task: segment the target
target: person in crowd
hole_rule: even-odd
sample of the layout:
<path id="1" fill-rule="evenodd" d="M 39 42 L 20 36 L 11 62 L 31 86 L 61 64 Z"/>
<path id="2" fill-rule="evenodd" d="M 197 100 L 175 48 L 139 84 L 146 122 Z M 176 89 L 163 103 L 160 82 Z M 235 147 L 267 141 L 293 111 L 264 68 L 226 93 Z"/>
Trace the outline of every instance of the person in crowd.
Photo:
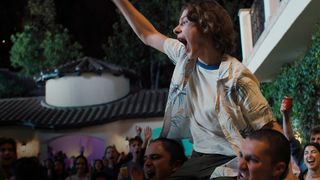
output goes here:
<path id="1" fill-rule="evenodd" d="M 142 135 L 141 137 L 142 132 L 142 128 L 140 126 L 136 126 L 136 136 L 132 138 L 128 139 L 129 143 L 129 152 L 126 158 L 128 161 L 121 166 L 119 173 L 118 180 L 121 179 L 130 179 L 131 175 L 131 171 L 132 167 L 141 172 L 143 171 L 143 161 L 146 148 L 152 136 L 152 130 L 151 128 L 147 126 L 144 130 L 144 142 L 142 139 Z"/>
<path id="2" fill-rule="evenodd" d="M 311 142 L 311 143 L 306 144 L 304 148 L 304 162 L 307 167 L 307 169 L 299 175 L 299 180 L 305 180 L 320 179 L 320 144 L 318 143 Z"/>
<path id="3" fill-rule="evenodd" d="M 148 125 L 144 130 L 144 140 L 142 144 L 141 149 L 142 152 L 141 155 L 143 159 L 144 153 L 149 142 L 152 136 L 152 130 Z M 142 139 L 141 133 L 142 135 L 142 127 L 138 126 L 135 127 L 136 131 L 136 136 L 141 137 Z M 132 159 L 132 154 L 129 149 L 129 152 L 126 157 L 125 160 L 127 160 L 127 161 Z M 125 137 L 127 138 L 125 139 L 129 141 L 129 137 Z"/>
<path id="4" fill-rule="evenodd" d="M 119 170 L 122 164 L 122 162 L 119 157 L 119 154 L 115 146 L 114 145 L 112 146 L 107 146 L 105 150 L 105 156 L 104 160 L 105 162 L 104 167 L 104 171 L 106 174 L 108 180 L 117 180 L 119 172 Z"/>
<path id="5" fill-rule="evenodd" d="M 5 137 L 0 137 L 0 176 L 4 176 L 2 177 L 5 179 L 10 179 L 12 176 L 12 171 L 13 165 L 17 158 L 17 147 L 16 142 L 14 139 Z M 1 174 L 2 172 L 2 175 Z"/>
<path id="6" fill-rule="evenodd" d="M 92 172 L 92 175 L 91 176 L 93 180 L 97 175 L 99 172 L 99 174 L 103 173 L 106 178 L 106 174 L 104 172 L 104 165 L 102 160 L 101 159 L 98 159 L 94 160 Z"/>
<path id="7" fill-rule="evenodd" d="M 277 131 L 267 129 L 263 129 L 254 132 L 248 136 L 246 138 L 241 147 L 240 151 L 238 167 L 238 175 L 237 179 L 240 180 L 280 180 L 285 178 L 289 169 L 290 157 L 290 146 L 289 142 L 283 134 Z"/>
<path id="8" fill-rule="evenodd" d="M 55 180 L 65 180 L 68 176 L 68 174 L 65 168 L 65 162 L 61 159 L 55 159 L 54 162 L 54 169 L 52 179 Z"/>
<path id="9" fill-rule="evenodd" d="M 193 155 L 178 171 L 171 175 L 171 179 L 182 179 L 195 176 L 201 179 L 207 179 L 211 177 L 233 177 L 237 176 L 236 157 L 245 134 L 261 128 L 270 128 L 281 131 L 281 127 L 276 121 L 267 102 L 260 92 L 258 80 L 243 64 L 229 54 L 233 52 L 235 35 L 232 21 L 226 10 L 214 0 L 195 0 L 183 6 L 178 25 L 174 29 L 177 39 L 169 38 L 157 31 L 153 25 L 127 0 L 112 0 L 126 19 L 133 30 L 143 43 L 165 53 L 175 65 L 175 69 L 171 81 L 161 137 L 165 137 L 177 139 L 190 137 L 193 141 Z"/>
<path id="10" fill-rule="evenodd" d="M 128 162 L 122 165 L 119 172 L 118 180 L 121 179 L 131 179 L 130 176 L 131 176 L 130 171 L 132 166 L 134 166 L 139 170 L 142 172 L 143 166 L 143 157 L 144 153 L 142 150 L 142 146 L 143 142 L 140 136 L 136 136 L 134 137 L 129 139 L 129 150 L 132 157 Z"/>
<path id="11" fill-rule="evenodd" d="M 295 163 L 297 164 L 300 170 L 300 172 L 302 172 L 306 171 L 307 167 L 304 163 L 303 156 L 304 152 L 303 151 L 303 147 L 299 141 L 295 138 L 293 130 L 291 123 L 290 116 L 292 109 L 292 103 L 288 105 L 285 103 L 285 99 L 283 99 L 281 103 L 280 111 L 282 115 L 283 119 L 283 130 L 286 137 L 287 137 L 290 142 L 291 154 Z M 311 129 L 310 134 L 310 138 L 309 142 L 317 143 L 320 144 L 320 125 L 317 126 Z"/>
<path id="12" fill-rule="evenodd" d="M 140 180 L 144 179 L 157 180 L 161 180 L 166 179 L 180 167 L 182 166 L 187 159 L 184 153 L 184 148 L 180 143 L 175 140 L 166 138 L 158 138 L 151 141 L 149 146 L 147 147 L 144 159 L 145 160 L 144 165 L 144 169 L 143 167 L 144 174 L 136 168 L 132 168 L 131 173 L 131 179 L 136 180 Z"/>
<path id="13" fill-rule="evenodd" d="M 43 163 L 44 170 L 46 175 L 47 179 L 52 179 L 53 177 L 54 168 L 54 164 L 52 159 L 48 158 L 49 159 L 45 159 Z"/>
<path id="14" fill-rule="evenodd" d="M 74 166 L 75 162 L 74 164 L 75 160 L 75 156 L 71 156 L 67 161 L 67 171 L 68 175 L 73 175 L 76 171 Z"/>
<path id="15" fill-rule="evenodd" d="M 82 155 L 80 155 L 75 158 L 75 165 L 74 165 L 76 169 L 76 174 L 70 176 L 65 179 L 67 180 L 91 180 L 90 176 L 88 172 L 89 172 L 88 162 L 86 157 Z"/>
<path id="16" fill-rule="evenodd" d="M 36 157 L 22 157 L 15 162 L 13 168 L 14 180 L 44 180 L 47 178 L 45 173 L 43 173 L 41 165 Z"/>

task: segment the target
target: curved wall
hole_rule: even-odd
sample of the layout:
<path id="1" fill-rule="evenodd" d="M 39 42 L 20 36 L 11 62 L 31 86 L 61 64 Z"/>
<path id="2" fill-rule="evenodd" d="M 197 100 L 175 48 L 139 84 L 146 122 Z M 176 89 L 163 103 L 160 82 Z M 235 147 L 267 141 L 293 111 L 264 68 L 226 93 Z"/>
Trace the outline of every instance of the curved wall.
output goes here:
<path id="1" fill-rule="evenodd" d="M 102 75 L 98 75 L 93 73 L 85 73 L 80 76 L 67 76 L 55 79 L 51 79 L 46 81 L 45 96 L 46 103 L 53 106 L 64 107 L 72 107 L 87 106 L 101 104 L 110 102 L 121 98 L 125 96 L 129 93 L 130 89 L 130 84 L 129 79 L 125 78 L 123 75 L 119 76 L 115 76 L 111 74 L 107 73 L 103 73 Z"/>

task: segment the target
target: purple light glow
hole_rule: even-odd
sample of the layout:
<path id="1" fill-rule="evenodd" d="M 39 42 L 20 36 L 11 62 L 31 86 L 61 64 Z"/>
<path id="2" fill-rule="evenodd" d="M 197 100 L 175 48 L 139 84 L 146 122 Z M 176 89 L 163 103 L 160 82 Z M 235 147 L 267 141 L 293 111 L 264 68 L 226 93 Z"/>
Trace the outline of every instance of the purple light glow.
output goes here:
<path id="1" fill-rule="evenodd" d="M 62 136 L 55 139 L 54 139 L 48 143 L 50 147 L 52 147 L 53 154 L 58 152 L 60 151 L 64 152 L 67 156 L 68 159 L 72 156 L 76 156 L 80 155 L 81 151 L 83 151 L 84 156 L 87 157 L 89 163 L 96 159 L 102 159 L 102 158 L 104 154 L 105 142 L 103 139 L 95 137 L 82 135 L 71 135 L 67 136 Z"/>

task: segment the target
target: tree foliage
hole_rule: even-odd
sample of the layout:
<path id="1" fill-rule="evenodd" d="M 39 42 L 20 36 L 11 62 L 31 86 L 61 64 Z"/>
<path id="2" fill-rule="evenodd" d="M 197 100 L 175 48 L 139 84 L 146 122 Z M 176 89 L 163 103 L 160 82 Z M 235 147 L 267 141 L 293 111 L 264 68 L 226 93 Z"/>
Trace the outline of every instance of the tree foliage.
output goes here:
<path id="1" fill-rule="evenodd" d="M 40 0 L 29 0 L 28 5 L 28 13 L 26 18 L 23 32 L 17 33 L 11 37 L 13 44 L 10 53 L 10 60 L 13 66 L 14 67 L 21 68 L 22 74 L 31 75 L 37 73 L 46 68 L 51 68 L 67 61 L 76 59 L 82 56 L 80 44 L 72 41 L 67 29 L 63 28 L 62 26 L 55 23 L 55 6 L 53 0 L 48 0 L 44 1 Z"/>
<path id="2" fill-rule="evenodd" d="M 143 83 L 143 87 L 152 88 L 157 88 L 169 84 L 171 75 L 173 70 L 173 66 L 165 55 L 151 48 L 146 46 L 139 40 L 120 13 L 119 14 L 118 20 L 113 26 L 113 35 L 108 38 L 108 42 L 103 48 L 106 54 L 105 59 L 106 61 L 124 66 L 132 69 L 141 74 L 141 82 Z M 153 24 L 160 32 L 169 36 L 173 37 L 172 31 L 175 25 L 177 25 L 179 17 L 181 4 L 185 1 L 156 0 L 141 1 L 133 0 L 132 2 Z"/>
<path id="3" fill-rule="evenodd" d="M 280 119 L 281 117 L 279 110 L 280 109 L 281 101 L 284 96 L 289 96 L 293 98 L 293 102 L 292 121 L 294 129 L 301 134 L 304 141 L 308 138 L 309 131 L 313 127 L 320 124 L 319 116 L 320 114 L 320 26 L 317 26 L 317 30 L 312 37 L 312 45 L 303 58 L 290 65 L 285 65 L 282 69 L 281 73 L 270 83 L 262 84 L 262 92 L 272 106 L 274 114 Z"/>

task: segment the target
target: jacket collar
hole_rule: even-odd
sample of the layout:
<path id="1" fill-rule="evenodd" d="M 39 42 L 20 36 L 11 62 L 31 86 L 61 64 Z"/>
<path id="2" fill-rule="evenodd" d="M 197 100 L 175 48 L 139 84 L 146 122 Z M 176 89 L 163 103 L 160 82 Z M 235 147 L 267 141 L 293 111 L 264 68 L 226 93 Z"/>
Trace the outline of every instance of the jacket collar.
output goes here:
<path id="1" fill-rule="evenodd" d="M 219 70 L 218 80 L 222 80 L 228 78 L 232 78 L 232 57 L 228 55 L 225 55 L 225 57 L 222 61 L 220 65 Z"/>

